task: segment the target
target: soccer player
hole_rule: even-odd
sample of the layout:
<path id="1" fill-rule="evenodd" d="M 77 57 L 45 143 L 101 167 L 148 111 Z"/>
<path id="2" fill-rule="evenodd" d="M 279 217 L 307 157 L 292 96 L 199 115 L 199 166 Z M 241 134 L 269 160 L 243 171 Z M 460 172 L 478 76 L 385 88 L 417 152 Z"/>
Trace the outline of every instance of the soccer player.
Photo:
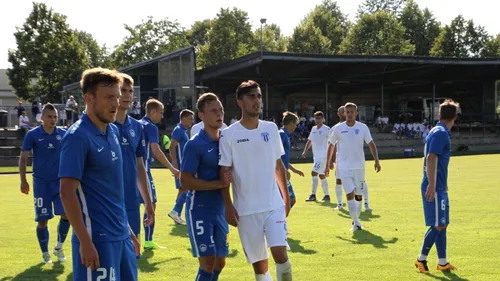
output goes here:
<path id="1" fill-rule="evenodd" d="M 253 264 L 256 281 L 269 281 L 273 279 L 268 270 L 268 260 L 269 254 L 265 243 L 271 248 L 271 252 L 276 264 L 277 277 L 278 281 L 292 281 L 292 268 L 286 251 L 287 239 L 287 231 L 286 218 L 289 214 L 290 206 L 289 194 L 286 181 L 286 170 L 281 159 L 284 152 L 277 127 L 275 123 L 259 120 L 262 96 L 259 84 L 254 81 L 250 80 L 241 83 L 236 92 L 236 101 L 242 112 L 242 118 L 222 131 L 219 142 L 220 153 L 219 166 L 221 166 L 221 179 L 228 173 L 232 174 L 233 205 L 228 188 L 223 188 L 223 196 L 225 204 L 226 216 L 228 223 L 238 228 L 241 241 L 248 263 Z"/>
<path id="2" fill-rule="evenodd" d="M 148 180 L 149 188 L 152 199 L 154 212 L 156 210 L 157 194 L 151 171 L 151 165 L 155 159 L 161 163 L 165 167 L 167 167 L 174 176 L 178 177 L 179 171 L 168 161 L 159 144 L 159 132 L 158 128 L 155 124 L 159 123 L 163 117 L 164 106 L 160 101 L 151 98 L 146 103 L 145 107 L 146 115 L 139 121 L 143 126 L 144 137 L 146 150 L 146 156 L 144 159 Z M 153 241 L 153 237 L 155 226 L 155 221 L 148 226 L 145 222 L 144 226 L 145 236 L 145 241 L 144 248 L 147 249 L 165 248 Z M 146 212 L 144 215 L 144 222 L 148 221 Z"/>
<path id="3" fill-rule="evenodd" d="M 425 139 L 424 154 L 424 173 L 421 188 L 425 222 L 429 229 L 425 232 L 423 243 L 420 254 L 415 262 L 415 265 L 421 273 L 429 273 L 427 262 L 427 257 L 431 248 L 435 244 L 438 256 L 438 261 L 437 270 L 443 271 L 456 270 L 456 268 L 448 262 L 446 254 L 447 248 L 447 227 L 449 223 L 449 209 L 448 186 L 447 180 L 448 176 L 448 169 L 451 153 L 451 136 L 450 131 L 454 124 L 457 117 L 457 111 L 459 104 L 449 99 L 443 102 L 439 108 L 439 121 Z"/>
<path id="4" fill-rule="evenodd" d="M 181 164 L 181 184 L 184 189 L 188 189 L 186 204 L 186 216 L 188 231 L 192 248 L 193 256 L 199 259 L 199 267 L 196 281 L 217 281 L 220 274 L 225 265 L 225 260 L 228 254 L 227 236 L 229 232 L 228 224 L 225 218 L 225 212 L 221 189 L 229 186 L 230 180 L 228 173 L 225 178 L 219 180 L 219 169 L 218 165 L 219 155 L 219 143 L 220 129 L 223 123 L 224 113 L 222 104 L 214 93 L 205 93 L 199 97 L 196 105 L 200 119 L 205 123 L 204 128 L 186 143 Z"/>
<path id="5" fill-rule="evenodd" d="M 359 218 L 361 210 L 363 190 L 365 179 L 365 158 L 363 146 L 363 142 L 366 142 L 375 161 L 374 167 L 377 174 L 381 169 L 377 149 L 368 127 L 364 124 L 356 121 L 357 111 L 357 106 L 353 103 L 347 102 L 344 107 L 346 119 L 345 122 L 335 125 L 329 136 L 329 145 L 327 159 L 331 159 L 333 154 L 333 148 L 336 144 L 338 151 L 337 161 L 338 169 L 338 173 L 346 193 L 348 209 L 353 222 L 352 231 L 361 230 L 362 228 Z M 324 173 L 328 175 L 330 169 L 327 167 Z"/>
<path id="6" fill-rule="evenodd" d="M 291 176 L 289 171 L 291 171 L 298 175 L 302 177 L 305 176 L 303 172 L 293 167 L 290 163 L 290 141 L 291 135 L 295 130 L 299 121 L 298 116 L 291 112 L 287 111 L 283 113 L 283 120 L 282 118 L 283 127 L 279 131 L 282 144 L 285 152 L 281 157 L 281 158 L 286 170 L 287 180 L 287 185 L 289 193 L 290 201 L 290 209 L 294 206 L 296 202 L 296 197 L 294 192 L 293 187 L 290 181 Z"/>
<path id="7" fill-rule="evenodd" d="M 80 84 L 83 91 L 86 104 L 86 113 L 70 127 L 61 142 L 61 153 L 59 171 L 61 199 L 68 218 L 73 228 L 72 254 L 73 258 L 73 280 L 137 280 L 136 252 L 139 246 L 133 244 L 131 237 L 135 238 L 128 225 L 124 196 L 123 160 L 118 136 L 119 132 L 114 124 L 120 96 L 121 75 L 115 71 L 99 68 L 94 68 L 83 72 Z"/>
<path id="8" fill-rule="evenodd" d="M 322 201 L 330 201 L 328 186 L 328 181 L 324 174 L 327 163 L 325 156 L 326 156 L 328 147 L 328 136 L 330 128 L 324 124 L 324 117 L 323 112 L 319 111 L 314 113 L 314 118 L 316 126 L 312 127 L 309 137 L 302 154 L 302 158 L 306 157 L 308 150 L 312 147 L 314 163 L 311 173 L 312 179 L 312 193 L 306 201 L 310 202 L 312 201 L 316 201 L 316 192 L 318 185 L 318 174 L 321 181 L 322 187 L 324 194 Z"/>
<path id="9" fill-rule="evenodd" d="M 134 80 L 129 75 L 122 73 L 123 83 L 121 87 L 121 95 L 119 101 L 119 106 L 114 124 L 118 128 L 120 145 L 123 159 L 123 168 L 125 199 L 125 207 L 127 212 L 128 222 L 131 228 L 140 242 L 139 237 L 141 227 L 140 208 L 140 197 L 144 203 L 146 216 L 148 221 L 144 224 L 150 226 L 154 219 L 154 213 L 151 195 L 149 190 L 148 179 L 143 160 L 145 153 L 145 142 L 143 134 L 143 127 L 140 122 L 127 114 L 132 104 Z"/>
<path id="10" fill-rule="evenodd" d="M 200 121 L 192 126 L 190 132 L 190 138 L 191 138 L 201 131 L 204 127 L 204 121 Z M 221 130 L 227 128 L 227 126 L 223 121 L 222 125 Z"/>
<path id="11" fill-rule="evenodd" d="M 187 133 L 187 129 L 191 127 L 193 122 L 194 117 L 194 113 L 190 110 L 185 109 L 180 112 L 180 122 L 176 126 L 172 132 L 171 137 L 171 146 L 169 152 L 175 168 L 179 170 L 183 157 L 184 147 L 189 138 Z M 185 221 L 181 217 L 182 210 L 184 205 L 186 201 L 186 190 L 181 188 L 180 180 L 177 177 L 175 180 L 175 184 L 178 191 L 175 204 L 173 208 L 168 215 L 169 217 L 173 219 L 175 223 L 180 224 L 185 224 Z"/>
<path id="12" fill-rule="evenodd" d="M 56 108 L 50 103 L 43 106 L 41 119 L 43 123 L 30 131 L 25 135 L 19 162 L 19 170 L 21 181 L 20 189 L 22 193 L 29 194 L 30 188 L 29 184 L 26 178 L 26 168 L 30 151 L 33 153 L 33 185 L 35 216 L 35 220 L 37 223 L 36 233 L 42 253 L 42 263 L 51 263 L 51 257 L 48 250 L 49 238 L 48 221 L 54 217 L 54 215 L 61 215 L 57 230 L 57 243 L 53 252 L 58 258 L 59 262 L 64 262 L 66 259 L 62 248 L 69 230 L 70 224 L 65 214 L 59 195 L 59 184 L 58 175 L 60 152 L 60 142 L 66 131 L 56 127 L 58 119 L 58 114 Z"/>

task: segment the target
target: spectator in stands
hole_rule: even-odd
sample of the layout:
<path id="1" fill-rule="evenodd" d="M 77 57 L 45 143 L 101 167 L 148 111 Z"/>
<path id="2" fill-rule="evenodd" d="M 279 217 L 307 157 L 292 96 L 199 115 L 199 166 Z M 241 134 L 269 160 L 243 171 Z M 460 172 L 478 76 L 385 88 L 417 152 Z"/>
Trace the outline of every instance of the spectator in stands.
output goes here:
<path id="1" fill-rule="evenodd" d="M 138 120 L 141 118 L 141 105 L 139 101 L 138 102 L 137 97 L 134 97 L 134 100 L 132 106 L 132 117 Z"/>
<path id="2" fill-rule="evenodd" d="M 76 102 L 73 96 L 71 95 L 66 102 L 65 108 L 66 114 L 66 124 L 68 127 L 72 125 L 73 121 L 73 109 L 76 103 Z"/>
<path id="3" fill-rule="evenodd" d="M 26 114 L 26 111 L 22 111 L 21 115 L 19 117 L 19 124 L 20 128 L 25 130 L 26 131 L 30 130 L 32 128 L 30 124 L 29 118 Z"/>
<path id="4" fill-rule="evenodd" d="M 34 127 L 38 126 L 41 122 L 41 115 L 42 109 L 42 105 L 38 100 L 40 99 L 33 101 L 31 111 L 32 111 L 32 115 L 33 125 Z"/>
<path id="5" fill-rule="evenodd" d="M 25 111 L 25 109 L 22 105 L 22 101 L 20 99 L 18 102 L 18 105 L 14 108 L 17 112 L 17 117 L 19 118 L 22 114 L 23 111 Z"/>

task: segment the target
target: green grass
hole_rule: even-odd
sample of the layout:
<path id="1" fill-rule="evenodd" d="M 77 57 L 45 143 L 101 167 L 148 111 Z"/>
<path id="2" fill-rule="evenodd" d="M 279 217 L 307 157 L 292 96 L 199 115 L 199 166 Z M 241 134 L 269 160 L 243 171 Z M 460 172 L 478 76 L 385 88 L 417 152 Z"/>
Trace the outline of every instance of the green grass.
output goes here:
<path id="1" fill-rule="evenodd" d="M 5 173 L 15 173 L 19 172 L 19 168 L 17 166 L 14 166 L 10 167 L 0 167 L 0 174 Z M 31 166 L 27 166 L 27 172 L 31 172 L 32 171 L 32 167 Z"/>
<path id="2" fill-rule="evenodd" d="M 347 212 L 335 212 L 332 204 L 303 202 L 310 192 L 310 176 L 292 178 L 298 200 L 289 218 L 289 228 L 292 232 L 289 240 L 292 250 L 289 255 L 293 265 L 294 280 L 304 281 L 345 280 L 499 280 L 500 270 L 496 265 L 500 251 L 498 240 L 500 229 L 497 219 L 500 215 L 498 191 L 499 185 L 498 166 L 500 155 L 452 157 L 449 185 L 451 205 L 451 223 L 448 233 L 448 255 L 450 260 L 459 270 L 450 275 L 435 271 L 437 259 L 434 248 L 430 253 L 429 262 L 432 275 L 425 275 L 417 273 L 413 263 L 420 249 L 423 234 L 425 230 L 420 194 L 422 159 L 392 160 L 382 161 L 382 172 L 378 174 L 373 173 L 373 162 L 367 162 L 367 181 L 369 186 L 372 214 L 362 214 L 362 222 L 367 230 L 353 233 L 349 232 L 350 222 Z M 1 176 L 3 189 L 0 199 L 0 208 L 3 229 L 0 233 L 0 280 L 71 280 L 71 251 L 70 242 L 64 246 L 69 260 L 64 264 L 40 265 L 40 255 L 33 222 L 32 195 L 27 196 L 18 192 L 18 175 Z M 197 260 L 192 258 L 185 226 L 176 226 L 166 215 L 173 205 L 175 193 L 172 178 L 166 170 L 153 170 L 159 196 L 155 240 L 168 248 L 144 253 L 139 263 L 139 277 L 140 281 L 155 280 L 183 281 L 194 280 L 197 269 Z M 231 255 L 219 281 L 254 281 L 251 266 L 246 263 L 236 229 L 231 228 L 230 241 Z M 55 244 L 57 223 L 54 219 L 50 224 L 51 237 L 50 246 Z M 310 171 L 311 164 L 296 165 L 304 171 Z M 274 277 L 274 264 L 269 269 Z M 329 190 L 333 190 L 332 179 Z"/>

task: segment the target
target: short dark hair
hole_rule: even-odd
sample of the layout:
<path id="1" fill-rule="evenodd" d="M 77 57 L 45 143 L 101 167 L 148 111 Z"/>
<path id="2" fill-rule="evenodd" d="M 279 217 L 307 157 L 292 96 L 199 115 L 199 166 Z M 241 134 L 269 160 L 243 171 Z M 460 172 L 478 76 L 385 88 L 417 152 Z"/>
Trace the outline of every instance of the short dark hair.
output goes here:
<path id="1" fill-rule="evenodd" d="M 196 104 L 196 108 L 198 112 L 204 112 L 204 109 L 206 105 L 210 102 L 219 100 L 217 96 L 213 93 L 203 93 L 198 99 Z"/>
<path id="2" fill-rule="evenodd" d="M 109 86 L 116 84 L 122 85 L 123 81 L 121 74 L 117 71 L 103 68 L 93 68 L 85 70 L 82 74 L 82 77 L 80 83 L 81 89 L 82 87 L 83 94 L 89 93 L 94 95 L 96 89 L 98 85 Z"/>
<path id="3" fill-rule="evenodd" d="M 260 88 L 260 86 L 256 81 L 252 80 L 247 80 L 249 81 L 243 81 L 238 87 L 236 91 L 236 98 L 238 99 L 242 99 L 243 96 L 248 94 L 251 90 L 255 89 Z"/>
<path id="4" fill-rule="evenodd" d="M 129 75 L 125 73 L 120 73 L 122 77 L 123 83 L 124 83 L 132 87 L 133 87 L 134 83 L 134 79 Z"/>
<path id="5" fill-rule="evenodd" d="M 340 106 L 337 111 L 338 112 L 342 111 L 340 110 L 345 110 L 345 106 Z"/>
<path id="6" fill-rule="evenodd" d="M 51 110 L 56 112 L 57 114 L 57 111 L 54 105 L 50 103 L 46 103 L 48 104 L 43 105 L 42 109 L 42 113 L 43 113 L 48 110 Z"/>
<path id="7" fill-rule="evenodd" d="M 324 115 L 322 111 L 317 111 L 314 113 L 314 117 L 324 117 Z"/>
<path id="8" fill-rule="evenodd" d="M 284 126 L 285 126 L 293 122 L 298 123 L 299 119 L 297 115 L 296 114 L 289 111 L 287 111 L 283 113 L 283 117 L 282 122 Z"/>
<path id="9" fill-rule="evenodd" d="M 440 120 L 450 121 L 455 119 L 456 115 L 457 115 L 457 111 L 459 107 L 459 103 L 456 102 L 451 99 L 446 99 L 441 105 L 440 103 L 439 110 Z"/>
<path id="10" fill-rule="evenodd" d="M 350 107 L 355 109 L 357 112 L 357 105 L 355 103 L 351 102 L 347 102 L 344 106 L 344 108 Z"/>
<path id="11" fill-rule="evenodd" d="M 185 109 L 181 110 L 181 111 L 179 115 L 181 119 L 189 116 L 194 115 L 194 112 L 190 110 L 186 109 Z"/>
<path id="12" fill-rule="evenodd" d="M 158 100 L 150 97 L 148 101 L 146 103 L 145 107 L 146 113 L 149 113 L 154 110 L 159 110 L 162 106 L 163 108 L 163 104 Z"/>

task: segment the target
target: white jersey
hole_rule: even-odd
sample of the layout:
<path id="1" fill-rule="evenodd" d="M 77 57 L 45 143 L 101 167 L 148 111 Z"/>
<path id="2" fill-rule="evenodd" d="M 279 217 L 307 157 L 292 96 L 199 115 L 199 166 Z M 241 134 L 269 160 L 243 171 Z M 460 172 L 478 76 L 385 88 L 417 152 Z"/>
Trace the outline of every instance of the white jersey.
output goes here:
<path id="1" fill-rule="evenodd" d="M 277 125 L 271 122 L 259 120 L 258 128 L 251 130 L 247 129 L 241 125 L 239 121 L 222 130 L 219 142 L 219 166 L 232 167 L 232 187 L 234 201 L 234 205 L 240 216 L 255 214 L 270 211 L 284 206 L 284 202 L 281 196 L 275 177 L 276 162 L 281 159 L 284 152 Z"/>
<path id="2" fill-rule="evenodd" d="M 325 158 L 327 157 L 328 141 L 328 137 L 330 129 L 327 125 L 323 125 L 319 128 L 316 126 L 312 127 L 311 131 L 308 138 L 311 141 L 312 145 L 313 158 L 316 159 L 320 159 Z"/>
<path id="3" fill-rule="evenodd" d="M 365 169 L 365 163 L 364 146 L 363 142 L 369 143 L 373 140 L 368 127 L 364 124 L 356 121 L 354 126 L 350 127 L 344 122 L 336 125 L 330 133 L 329 142 L 333 144 L 337 144 L 337 166 L 339 170 L 346 170 Z"/>
<path id="4" fill-rule="evenodd" d="M 191 138 L 197 134 L 204 128 L 204 124 L 202 120 L 191 127 L 190 134 L 190 138 Z M 224 123 L 222 123 L 222 125 L 221 130 L 227 128 L 227 125 Z"/>

